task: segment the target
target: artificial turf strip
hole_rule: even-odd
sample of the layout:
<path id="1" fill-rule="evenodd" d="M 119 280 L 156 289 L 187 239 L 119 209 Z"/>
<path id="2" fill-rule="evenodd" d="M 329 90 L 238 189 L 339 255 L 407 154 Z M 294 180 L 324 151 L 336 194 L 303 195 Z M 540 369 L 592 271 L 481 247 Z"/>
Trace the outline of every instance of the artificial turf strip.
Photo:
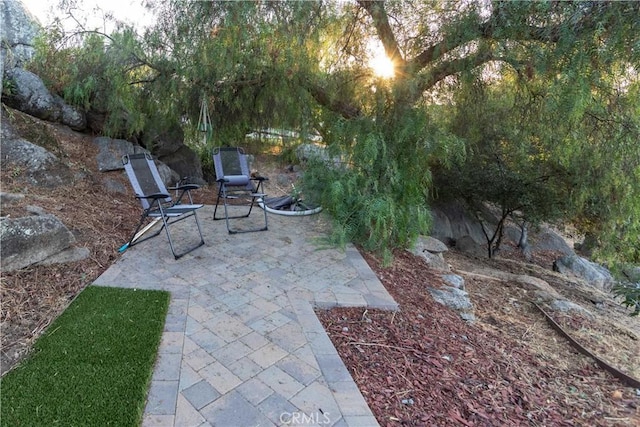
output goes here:
<path id="1" fill-rule="evenodd" d="M 35 344 L 33 354 L 19 366 L 2 378 L 0 385 L 1 402 L 0 426 L 140 426 L 147 393 L 170 299 L 168 292 L 99 287 L 91 286 L 86 288 Z"/>

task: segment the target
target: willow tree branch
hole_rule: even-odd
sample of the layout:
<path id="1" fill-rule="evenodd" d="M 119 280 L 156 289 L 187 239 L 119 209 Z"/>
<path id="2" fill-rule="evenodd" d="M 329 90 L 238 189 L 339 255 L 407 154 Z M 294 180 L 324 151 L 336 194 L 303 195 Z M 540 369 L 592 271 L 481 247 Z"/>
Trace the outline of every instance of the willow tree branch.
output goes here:
<path id="1" fill-rule="evenodd" d="M 544 26 L 529 25 L 525 22 L 509 21 L 515 19 L 501 3 L 496 4 L 491 16 L 484 22 L 479 23 L 475 31 L 466 31 L 457 38 L 446 37 L 442 40 L 427 47 L 419 54 L 407 61 L 407 74 L 414 74 L 441 58 L 448 53 L 475 40 L 492 40 L 530 42 L 537 42 L 547 44 L 554 44 L 560 42 L 563 32 L 571 33 L 572 37 L 579 38 L 594 31 L 603 24 L 600 18 L 608 9 L 619 8 L 619 14 L 634 16 L 640 15 L 640 2 L 612 2 L 608 3 L 594 3 L 591 7 L 583 9 L 579 16 L 573 15 L 568 15 L 560 22 Z M 608 22 L 604 22 L 604 26 L 616 25 L 615 15 L 610 18 Z"/>
<path id="2" fill-rule="evenodd" d="M 308 79 L 305 79 L 304 83 L 307 90 L 316 101 L 321 105 L 339 114 L 346 119 L 352 119 L 361 116 L 361 112 L 360 108 L 346 101 L 330 95 L 326 89 Z"/>
<path id="3" fill-rule="evenodd" d="M 386 54 L 392 62 L 404 68 L 405 62 L 401 52 L 393 30 L 389 22 L 388 16 L 384 7 L 384 1 L 374 1 L 358 0 L 358 4 L 367 11 L 371 18 L 378 34 L 378 36 L 383 45 Z"/>
<path id="4" fill-rule="evenodd" d="M 489 50 L 481 51 L 475 54 L 464 57 L 446 61 L 434 66 L 429 72 L 425 72 L 423 76 L 417 76 L 418 82 L 417 87 L 420 94 L 436 85 L 447 77 L 458 73 L 462 71 L 474 68 L 488 62 L 499 59 L 492 54 Z"/>

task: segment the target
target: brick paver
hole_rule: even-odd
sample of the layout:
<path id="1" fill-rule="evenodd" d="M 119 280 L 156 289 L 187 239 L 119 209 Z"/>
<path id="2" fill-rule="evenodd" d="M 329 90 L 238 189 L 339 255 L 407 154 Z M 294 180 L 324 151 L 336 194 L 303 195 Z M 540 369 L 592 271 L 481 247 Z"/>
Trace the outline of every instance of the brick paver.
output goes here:
<path id="1" fill-rule="evenodd" d="M 167 290 L 172 296 L 143 420 L 143 426 L 221 426 L 228 427 L 296 425 L 369 427 L 378 424 L 315 314 L 314 307 L 353 306 L 394 310 L 398 307 L 356 249 L 350 246 L 343 250 L 317 244 L 328 232 L 323 216 L 291 217 L 269 215 L 269 231 L 229 235 L 223 221 L 211 221 L 213 208 L 207 206 L 198 212 L 206 244 L 177 261 L 173 259 L 165 234 L 128 249 L 119 260 L 97 279 L 94 285 Z M 186 245 L 197 236 L 189 219 L 171 226 L 175 245 Z M 245 220 L 248 225 L 259 216 L 258 212 Z"/>

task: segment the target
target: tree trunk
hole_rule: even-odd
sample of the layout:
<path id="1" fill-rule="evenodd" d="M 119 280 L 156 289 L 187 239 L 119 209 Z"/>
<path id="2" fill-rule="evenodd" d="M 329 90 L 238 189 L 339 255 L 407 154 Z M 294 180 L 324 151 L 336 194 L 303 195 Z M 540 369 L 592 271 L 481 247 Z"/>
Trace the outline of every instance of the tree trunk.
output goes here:
<path id="1" fill-rule="evenodd" d="M 529 262 L 531 259 L 531 249 L 528 240 L 528 224 L 525 219 L 520 226 L 521 230 L 521 235 L 518 243 L 518 247 L 521 251 L 525 258 L 525 260 Z"/>

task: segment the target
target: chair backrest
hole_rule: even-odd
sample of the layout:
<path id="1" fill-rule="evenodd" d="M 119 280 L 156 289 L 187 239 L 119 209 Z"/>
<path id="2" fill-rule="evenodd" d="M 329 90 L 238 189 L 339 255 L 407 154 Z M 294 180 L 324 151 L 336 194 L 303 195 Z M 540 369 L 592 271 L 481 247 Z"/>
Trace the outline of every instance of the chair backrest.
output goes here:
<path id="1" fill-rule="evenodd" d="M 148 153 L 137 153 L 123 156 L 122 161 L 129 180 L 137 196 L 148 196 L 154 194 L 169 194 L 161 178 L 157 168 L 150 154 Z M 148 199 L 141 198 L 140 201 L 144 209 L 150 208 L 150 203 Z M 170 196 L 162 200 L 168 203 L 172 201 Z"/>
<path id="2" fill-rule="evenodd" d="M 216 147 L 213 151 L 213 158 L 217 181 L 223 179 L 227 181 L 225 185 L 232 186 L 245 186 L 250 190 L 252 186 L 247 156 L 242 148 L 236 147 Z"/>

